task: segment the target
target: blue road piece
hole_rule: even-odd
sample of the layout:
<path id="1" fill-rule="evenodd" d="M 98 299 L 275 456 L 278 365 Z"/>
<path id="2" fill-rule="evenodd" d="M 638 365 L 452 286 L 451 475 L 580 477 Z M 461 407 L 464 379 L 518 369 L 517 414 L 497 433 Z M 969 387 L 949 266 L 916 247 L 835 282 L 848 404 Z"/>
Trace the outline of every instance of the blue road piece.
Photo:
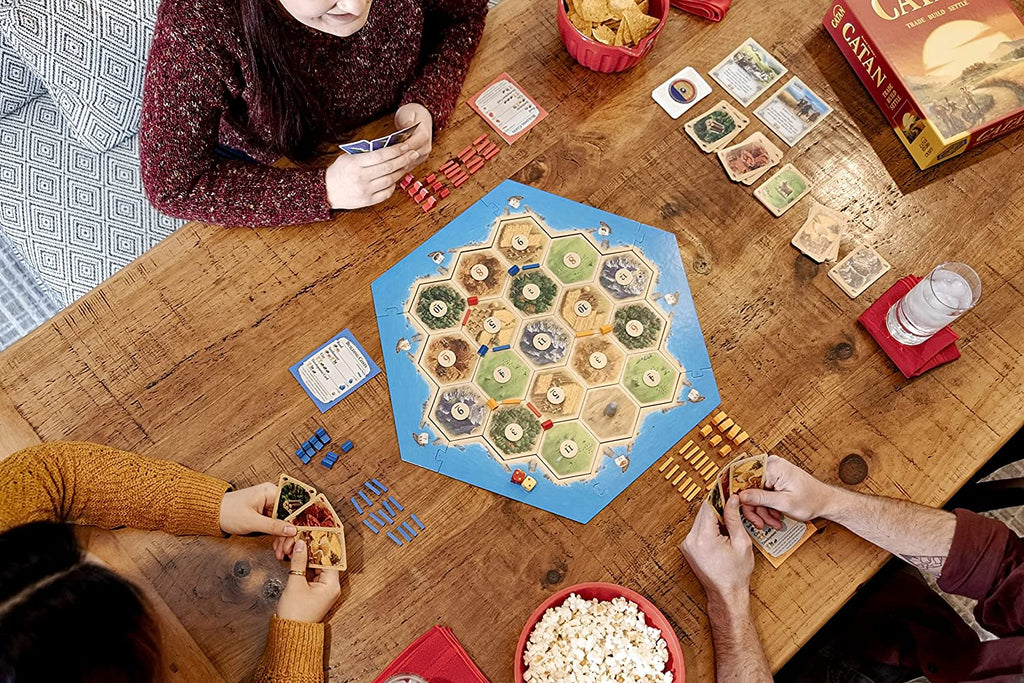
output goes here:
<path id="1" fill-rule="evenodd" d="M 386 493 L 390 490 L 377 479 L 373 477 L 372 481 L 375 486 L 376 486 L 382 491 Z"/>
<path id="2" fill-rule="evenodd" d="M 488 349 L 489 348 L 485 345 L 481 345 L 479 349 L 478 350 L 478 355 L 482 357 L 487 353 Z"/>
<path id="3" fill-rule="evenodd" d="M 413 521 L 418 525 L 421 530 L 425 529 L 425 526 L 415 514 L 411 513 L 410 516 Z"/>
<path id="4" fill-rule="evenodd" d="M 380 532 L 379 531 L 368 519 L 364 519 L 363 522 L 374 534 L 378 534 Z"/>
<path id="5" fill-rule="evenodd" d="M 367 507 L 371 507 L 373 503 L 365 493 L 361 489 L 357 493 Z"/>
<path id="6" fill-rule="evenodd" d="M 397 515 L 395 511 L 391 506 L 387 499 L 381 501 L 383 506 L 392 517 L 396 517 Z"/>
<path id="7" fill-rule="evenodd" d="M 369 491 L 375 495 L 383 493 L 373 485 L 371 481 L 367 481 L 364 485 Z"/>
<path id="8" fill-rule="evenodd" d="M 518 265 L 512 265 L 508 270 L 509 275 L 513 276 L 517 275 L 520 271 L 520 269 Z"/>
<path id="9" fill-rule="evenodd" d="M 394 496 L 388 496 L 387 500 L 399 511 L 404 511 L 404 507 L 398 503 Z"/>
<path id="10" fill-rule="evenodd" d="M 386 520 L 390 524 L 394 524 L 395 520 L 384 511 L 378 511 L 377 514 L 380 517 Z"/>
<path id="11" fill-rule="evenodd" d="M 356 511 L 360 516 L 363 512 L 363 509 L 359 504 L 355 497 L 352 497 L 350 500 Z"/>
<path id="12" fill-rule="evenodd" d="M 525 270 L 536 269 L 540 267 L 540 264 L 536 263 L 532 264 L 527 264 L 523 266 L 522 265 L 522 270 Z"/>
<path id="13" fill-rule="evenodd" d="M 402 522 L 401 528 L 404 528 L 415 537 L 418 536 L 418 532 L 407 522 Z"/>
<path id="14" fill-rule="evenodd" d="M 370 517 L 379 524 L 383 527 L 387 525 L 385 521 L 379 516 L 378 517 L 379 513 L 376 513 L 368 511 L 367 513 L 369 517 Z"/>
<path id="15" fill-rule="evenodd" d="M 323 440 L 326 439 L 330 439 L 325 429 L 321 427 L 315 431 L 315 435 Z"/>
<path id="16" fill-rule="evenodd" d="M 502 345 L 493 347 L 491 350 L 495 352 L 511 349 L 511 346 L 507 344 L 506 345 Z"/>
<path id="17" fill-rule="evenodd" d="M 341 448 L 344 453 L 348 453 L 354 447 L 351 440 L 347 440 L 342 444 Z"/>
<path id="18" fill-rule="evenodd" d="M 399 546 L 401 547 L 403 544 L 391 531 L 387 532 L 387 536 L 392 540 Z"/>
<path id="19" fill-rule="evenodd" d="M 412 536 L 407 533 L 402 527 L 397 527 L 397 529 L 405 539 L 406 541 L 411 542 L 412 538 Z"/>

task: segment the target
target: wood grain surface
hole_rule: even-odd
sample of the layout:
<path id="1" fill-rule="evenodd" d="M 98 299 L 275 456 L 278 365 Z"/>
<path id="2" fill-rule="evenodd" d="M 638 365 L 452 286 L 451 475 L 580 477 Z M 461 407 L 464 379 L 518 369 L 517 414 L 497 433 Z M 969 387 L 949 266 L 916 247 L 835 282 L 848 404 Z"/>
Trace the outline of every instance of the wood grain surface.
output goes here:
<path id="1" fill-rule="evenodd" d="M 450 626 L 491 681 L 510 681 L 514 645 L 527 615 L 551 592 L 576 582 L 610 580 L 645 593 L 666 613 L 683 643 L 690 680 L 712 680 L 713 655 L 702 590 L 677 551 L 700 499 L 688 504 L 648 471 L 588 525 L 575 524 L 400 461 L 383 374 L 321 417 L 289 374 L 287 367 L 347 326 L 380 364 L 382 357 L 369 282 L 506 177 L 676 233 L 726 409 L 760 442 L 830 482 L 838 482 L 838 463 L 851 452 L 865 457 L 869 474 L 858 490 L 940 505 L 1021 425 L 1024 400 L 1024 177 L 1019 168 L 1024 135 L 1016 132 L 927 172 L 919 172 L 818 22 L 826 7 L 790 0 L 771 4 L 737 2 L 720 25 L 673 10 L 653 52 L 630 73 L 603 76 L 575 65 L 558 40 L 553 0 L 505 0 L 492 14 L 462 100 L 506 70 L 551 114 L 533 132 L 502 152 L 429 215 L 400 194 L 376 207 L 308 226 L 258 230 L 189 224 L 0 356 L 0 445 L 26 438 L 90 440 L 174 460 L 244 486 L 292 473 L 328 493 L 346 524 L 350 567 L 343 584 L 343 598 L 330 619 L 330 680 L 369 681 L 416 636 L 438 622 Z M 813 196 L 851 218 L 843 256 L 859 241 L 871 243 L 894 267 L 858 300 L 851 300 L 813 263 L 788 244 L 806 215 L 807 202 L 774 219 L 745 187 L 730 183 L 715 156 L 702 154 L 682 129 L 651 101 L 650 90 L 687 64 L 704 73 L 751 35 L 836 108 L 834 113 L 784 157 L 814 181 Z M 182 538 L 125 530 L 116 539 L 221 675 L 229 681 L 251 676 L 286 571 L 264 539 Z M 823 529 L 778 571 L 759 559 L 753 581 L 755 617 L 773 668 L 781 666 L 885 561 L 886 555 L 833 526 Z M 855 320 L 899 276 L 924 273 L 944 260 L 963 260 L 976 268 L 985 286 L 980 306 L 956 323 L 963 358 L 907 382 Z M 344 501 L 369 477 L 380 478 L 428 527 L 417 541 L 401 549 L 367 531 Z M 331 471 L 296 461 L 294 448 L 318 425 L 357 444 Z M 435 140 L 432 169 L 489 128 L 462 101 L 449 128 Z M 728 96 L 718 86 L 695 114 Z M 178 679 L 205 680 L 208 671 L 199 665 Z M 753 116 L 749 132 L 767 129 Z"/>

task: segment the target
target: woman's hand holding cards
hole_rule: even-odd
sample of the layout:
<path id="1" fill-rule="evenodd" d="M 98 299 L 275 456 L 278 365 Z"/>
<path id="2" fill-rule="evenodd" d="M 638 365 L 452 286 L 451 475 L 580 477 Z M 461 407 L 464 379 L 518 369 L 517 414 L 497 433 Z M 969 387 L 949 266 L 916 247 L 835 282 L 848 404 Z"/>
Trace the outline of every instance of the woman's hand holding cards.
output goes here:
<path id="1" fill-rule="evenodd" d="M 829 506 L 835 501 L 838 489 L 821 482 L 799 467 L 778 456 L 770 455 L 767 460 L 764 479 L 764 489 L 750 489 L 742 491 L 738 494 L 746 518 L 759 529 L 766 524 L 779 529 L 779 513 L 803 522 L 820 517 L 828 517 Z"/>
<path id="2" fill-rule="evenodd" d="M 721 532 L 718 519 L 710 505 L 705 501 L 699 509 L 691 530 L 680 546 L 683 555 L 710 598 L 721 599 L 727 604 L 741 603 L 748 598 L 750 580 L 754 564 L 754 559 L 751 539 L 743 528 L 738 499 L 734 496 L 725 504 L 724 517 L 727 534 Z"/>
<path id="3" fill-rule="evenodd" d="M 398 182 L 413 165 L 423 157 L 413 146 L 415 134 L 406 143 L 360 154 L 341 154 L 326 170 L 326 189 L 328 201 L 332 209 L 357 209 L 377 204 L 389 198 L 393 193 Z"/>
<path id="4" fill-rule="evenodd" d="M 228 535 L 241 535 L 253 533 L 260 533 L 283 537 L 293 537 L 296 533 L 295 526 L 278 519 L 274 519 L 272 515 L 278 492 L 278 486 L 269 482 L 238 490 L 225 493 L 222 499 L 219 516 L 220 529 Z"/>
<path id="5" fill-rule="evenodd" d="M 397 129 L 401 130 L 409 127 L 416 123 L 420 124 L 405 143 L 412 150 L 418 154 L 414 162 L 409 165 L 406 170 L 410 170 L 427 159 L 432 149 L 432 133 L 433 129 L 432 116 L 427 108 L 417 103 L 410 103 L 400 107 L 396 112 L 394 120 Z"/>
<path id="6" fill-rule="evenodd" d="M 304 541 L 291 538 L 275 540 L 275 551 L 280 559 L 285 555 L 290 555 L 290 570 L 287 582 L 279 600 L 277 614 L 279 618 L 303 622 L 314 623 L 322 621 L 341 594 L 339 571 L 326 569 L 313 570 L 315 575 L 312 581 L 307 579 L 308 550 Z"/>

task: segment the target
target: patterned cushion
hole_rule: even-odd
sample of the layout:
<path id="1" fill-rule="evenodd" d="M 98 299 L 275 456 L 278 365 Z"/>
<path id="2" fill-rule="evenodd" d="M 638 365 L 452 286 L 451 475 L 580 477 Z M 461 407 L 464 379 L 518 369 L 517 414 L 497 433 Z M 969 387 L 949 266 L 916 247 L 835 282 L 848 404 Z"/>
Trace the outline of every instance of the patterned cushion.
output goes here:
<path id="1" fill-rule="evenodd" d="M 2 350 L 58 312 L 59 308 L 46 288 L 36 281 L 35 271 L 24 263 L 15 249 L 0 231 L 0 350 Z"/>
<path id="2" fill-rule="evenodd" d="M 35 76 L 22 58 L 14 51 L 6 38 L 0 32 L 0 116 L 4 116 L 20 108 L 45 92 L 41 81 Z"/>
<path id="3" fill-rule="evenodd" d="M 0 29 L 16 52 L 20 54 L 42 80 L 70 124 L 70 130 L 84 145 L 95 151 L 104 151 L 117 145 L 138 130 L 144 68 L 155 21 L 158 0 L 1 0 L 0 5 Z"/>
<path id="4" fill-rule="evenodd" d="M 49 97 L 41 97 L 0 120 L 0 225 L 31 266 L 36 269 L 61 304 L 70 304 L 168 235 L 183 222 L 159 215 L 146 200 L 141 184 L 137 136 L 133 136 L 101 155 L 75 140 L 68 124 Z"/>

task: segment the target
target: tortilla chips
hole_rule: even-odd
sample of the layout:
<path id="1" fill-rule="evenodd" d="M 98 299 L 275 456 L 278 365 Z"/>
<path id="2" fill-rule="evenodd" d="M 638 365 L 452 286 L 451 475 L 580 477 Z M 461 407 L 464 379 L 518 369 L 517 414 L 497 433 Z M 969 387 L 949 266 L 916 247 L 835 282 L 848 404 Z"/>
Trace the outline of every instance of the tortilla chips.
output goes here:
<path id="1" fill-rule="evenodd" d="M 608 45 L 630 47 L 634 47 L 657 27 L 661 21 L 648 15 L 649 7 L 649 0 L 565 0 L 568 18 L 575 28 L 585 36 Z"/>

